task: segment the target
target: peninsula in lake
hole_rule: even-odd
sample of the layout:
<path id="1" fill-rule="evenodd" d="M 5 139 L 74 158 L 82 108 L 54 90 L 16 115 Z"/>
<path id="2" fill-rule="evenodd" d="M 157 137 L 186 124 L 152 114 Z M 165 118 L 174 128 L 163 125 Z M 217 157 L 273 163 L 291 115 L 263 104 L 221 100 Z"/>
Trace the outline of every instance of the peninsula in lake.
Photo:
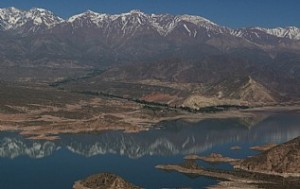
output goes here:
<path id="1" fill-rule="evenodd" d="M 288 142 L 277 146 L 276 146 L 259 155 L 241 160 L 224 157 L 219 154 L 212 154 L 206 157 L 201 157 L 194 155 L 190 155 L 186 157 L 186 162 L 180 165 L 157 165 L 156 168 L 168 171 L 176 171 L 185 174 L 198 175 L 216 178 L 222 180 L 217 186 L 209 187 L 210 188 L 222 188 L 226 187 L 230 188 L 234 187 L 243 188 L 279 188 L 277 189 L 286 188 L 296 188 L 300 187 L 300 168 L 299 163 L 300 159 L 300 136 Z M 197 159 L 210 162 L 231 162 L 234 166 L 235 170 L 231 171 L 207 169 L 199 167 L 196 161 Z"/>

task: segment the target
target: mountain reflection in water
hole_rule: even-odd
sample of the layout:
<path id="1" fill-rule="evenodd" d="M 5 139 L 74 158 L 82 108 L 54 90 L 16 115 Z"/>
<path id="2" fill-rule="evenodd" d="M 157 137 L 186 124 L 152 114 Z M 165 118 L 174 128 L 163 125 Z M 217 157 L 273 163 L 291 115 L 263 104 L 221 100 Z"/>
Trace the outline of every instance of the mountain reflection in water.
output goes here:
<path id="1" fill-rule="evenodd" d="M 274 114 L 267 117 L 261 115 L 254 118 L 216 119 L 211 119 L 200 121 L 196 123 L 191 123 L 180 120 L 164 122 L 159 124 L 156 128 L 146 132 L 132 133 L 114 132 L 116 131 L 90 134 L 62 135 L 60 140 L 54 141 L 36 141 L 28 140 L 15 133 L 0 133 L 0 157 L 9 158 L 15 158 L 19 156 L 28 156 L 31 158 L 42 158 L 51 155 L 60 149 L 64 148 L 74 153 L 89 157 L 97 155 L 110 154 L 117 154 L 131 158 L 139 158 L 143 156 L 150 155 L 168 156 L 177 155 L 184 155 L 192 153 L 198 154 L 219 145 L 223 145 L 229 143 L 242 143 L 245 141 L 260 141 L 260 143 L 269 142 L 281 143 L 300 135 L 300 119 L 299 114 L 294 113 L 290 114 Z"/>

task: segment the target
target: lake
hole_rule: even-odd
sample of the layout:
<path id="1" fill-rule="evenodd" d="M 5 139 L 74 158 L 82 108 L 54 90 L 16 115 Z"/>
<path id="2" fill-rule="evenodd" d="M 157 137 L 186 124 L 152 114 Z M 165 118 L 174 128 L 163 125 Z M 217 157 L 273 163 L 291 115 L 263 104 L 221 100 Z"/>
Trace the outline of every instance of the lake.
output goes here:
<path id="1" fill-rule="evenodd" d="M 180 120 L 163 122 L 150 131 L 137 133 L 105 132 L 88 134 L 62 135 L 60 140 L 54 141 L 38 141 L 28 140 L 14 132 L 0 132 L 0 189 L 7 189 L 55 189 L 71 189 L 74 182 L 96 173 L 107 172 L 117 174 L 136 185 L 148 188 L 176 188 L 180 187 L 201 188 L 216 184 L 217 180 L 204 177 L 191 177 L 180 174 L 155 169 L 155 165 L 160 164 L 181 163 L 185 155 L 193 153 L 200 155 L 207 155 L 213 152 L 235 158 L 244 158 L 258 153 L 248 147 L 270 143 L 282 143 L 300 135 L 300 116 L 296 113 L 261 113 L 251 118 L 209 119 L 191 123 Z M 201 163 L 205 167 L 232 169 L 229 164 L 211 164 Z M 230 150 L 231 146 L 240 146 L 242 150 Z"/>

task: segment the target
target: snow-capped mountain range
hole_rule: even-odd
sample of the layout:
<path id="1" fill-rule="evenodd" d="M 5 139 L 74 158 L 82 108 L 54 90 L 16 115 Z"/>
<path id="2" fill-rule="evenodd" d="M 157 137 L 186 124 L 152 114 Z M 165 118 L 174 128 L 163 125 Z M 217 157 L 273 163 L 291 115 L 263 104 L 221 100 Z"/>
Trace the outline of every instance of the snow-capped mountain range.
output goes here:
<path id="1" fill-rule="evenodd" d="M 134 34 L 140 28 L 144 27 L 148 30 L 154 30 L 164 37 L 173 32 L 176 28 L 181 27 L 181 31 L 186 33 L 190 37 L 195 38 L 199 35 L 203 35 L 203 31 L 207 31 L 206 35 L 209 37 L 213 34 L 224 34 L 247 39 L 256 38 L 262 38 L 261 35 L 267 35 L 271 37 L 283 38 L 295 40 L 300 40 L 300 28 L 294 27 L 294 26 L 283 28 L 279 27 L 270 29 L 257 27 L 249 28 L 236 29 L 220 26 L 200 16 L 184 15 L 177 15 L 177 16 L 166 14 L 146 14 L 138 10 L 133 10 L 127 13 L 117 14 L 113 15 L 97 13 L 90 10 L 80 14 L 75 15 L 65 20 L 57 16 L 53 13 L 47 10 L 39 8 L 33 8 L 27 11 L 18 9 L 13 7 L 0 9 L 0 30 L 5 31 L 15 31 L 23 34 L 49 31 L 57 27 L 70 26 L 74 29 L 82 28 L 93 27 L 107 31 L 111 31 L 111 28 L 117 28 L 122 35 Z"/>
<path id="2" fill-rule="evenodd" d="M 300 29 L 296 27 L 277 28 L 269 29 L 256 27 L 235 29 L 219 25 L 200 16 L 160 14 L 147 14 L 137 10 L 115 15 L 97 13 L 92 11 L 87 11 L 64 20 L 48 10 L 36 8 L 26 11 L 13 8 L 0 9 L 0 81 L 38 83 L 49 83 L 76 78 L 92 74 L 92 78 L 85 80 L 80 80 L 73 86 L 87 87 L 84 91 L 105 90 L 106 86 L 110 86 L 107 93 L 122 95 L 139 98 L 148 93 L 128 91 L 127 85 L 115 85 L 116 91 L 112 84 L 96 85 L 104 81 L 138 82 L 144 80 L 183 83 L 200 83 L 208 87 L 202 90 L 204 95 L 212 96 L 221 94 L 227 98 L 248 98 L 246 94 L 253 96 L 251 91 L 256 91 L 256 96 L 264 102 L 273 99 L 284 102 L 293 99 L 299 101 L 300 93 Z M 244 87 L 249 76 L 259 83 L 263 90 L 255 90 L 251 87 Z M 146 90 L 150 94 L 160 90 L 152 87 Z M 94 76 L 94 70 L 106 70 L 105 72 Z M 187 91 L 170 93 L 171 94 L 186 94 Z M 89 81 L 95 85 L 86 85 Z M 246 89 L 251 89 L 245 93 Z"/>
<path id="3" fill-rule="evenodd" d="M 208 30 L 217 31 L 221 32 L 220 27 L 214 23 L 204 18 L 197 16 L 184 15 L 178 16 L 174 16 L 166 14 L 164 16 L 163 14 L 159 15 L 153 14 L 149 15 L 142 12 L 138 10 L 132 10 L 131 12 L 114 15 L 102 14 L 91 11 L 88 11 L 71 17 L 64 22 L 73 24 L 80 23 L 84 23 L 87 19 L 92 24 L 96 25 L 97 27 L 102 28 L 108 27 L 114 23 L 120 23 L 117 21 L 120 21 L 122 31 L 125 33 L 128 28 L 133 26 L 135 27 L 146 26 L 150 26 L 154 28 L 157 32 L 163 36 L 165 36 L 173 30 L 177 26 L 179 22 L 184 21 L 195 25 L 200 27 L 204 27 Z M 186 30 L 190 33 L 190 29 L 185 25 Z M 193 35 L 196 35 L 195 30 Z"/>
<path id="4" fill-rule="evenodd" d="M 34 32 L 37 31 L 42 28 L 47 29 L 51 28 L 60 23 L 64 22 L 65 21 L 61 18 L 55 15 L 51 12 L 47 10 L 39 8 L 34 8 L 27 11 L 20 10 L 13 7 L 8 8 L 0 9 L 0 21 L 1 29 L 4 30 L 17 30 L 25 27 L 30 24 L 28 31 Z"/>

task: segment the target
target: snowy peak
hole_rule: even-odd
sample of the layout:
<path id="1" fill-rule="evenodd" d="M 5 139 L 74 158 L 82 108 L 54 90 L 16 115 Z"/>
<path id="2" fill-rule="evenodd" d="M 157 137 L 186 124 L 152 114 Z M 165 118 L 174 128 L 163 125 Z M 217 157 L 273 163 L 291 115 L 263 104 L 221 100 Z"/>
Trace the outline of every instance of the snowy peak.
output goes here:
<path id="1" fill-rule="evenodd" d="M 284 28 L 279 27 L 270 29 L 262 28 L 256 28 L 263 31 L 264 31 L 269 34 L 272 35 L 282 38 L 286 38 L 300 40 L 300 28 L 294 27 L 295 26 L 292 26 Z"/>
<path id="2" fill-rule="evenodd" d="M 141 10 L 135 9 L 132 10 L 128 13 L 133 14 L 144 14 Z"/>
<path id="3" fill-rule="evenodd" d="M 51 12 L 47 10 L 39 8 L 33 8 L 28 11 L 25 11 L 17 9 L 13 7 L 8 8 L 0 9 L 0 25 L 2 30 L 16 30 L 25 27 L 30 31 L 35 31 L 39 29 L 39 25 L 47 29 L 52 27 L 57 24 L 61 23 L 65 20 L 57 16 L 56 16 Z M 32 26 L 27 26 L 27 24 L 31 25 Z"/>
<path id="4" fill-rule="evenodd" d="M 281 28 L 283 27 L 271 28 L 266 28 L 256 27 L 230 30 L 230 33 L 233 35 L 238 37 L 250 39 L 253 38 L 261 39 L 267 37 L 265 36 L 270 36 L 280 38 L 282 38 L 294 40 L 300 40 L 300 28 L 295 27 L 293 26 L 289 26 L 291 27 Z"/>
<path id="5" fill-rule="evenodd" d="M 66 20 L 71 23 L 76 21 L 88 19 L 94 21 L 94 23 L 98 23 L 102 21 L 106 21 L 110 20 L 111 21 L 115 20 L 119 18 L 123 18 L 124 20 L 126 17 L 135 16 L 133 17 L 140 16 L 144 16 L 146 15 L 142 12 L 138 10 L 133 10 L 127 13 L 117 14 L 113 15 L 105 14 L 98 13 L 90 10 L 87 10 L 87 11 L 73 16 Z"/>
<path id="6" fill-rule="evenodd" d="M 10 8 L 6 8 L 0 9 L 0 16 L 4 15 L 5 14 L 16 14 L 22 12 L 20 10 L 14 7 L 8 7 Z"/>
<path id="7" fill-rule="evenodd" d="M 178 16 L 177 19 L 193 23 L 194 24 L 199 26 L 208 25 L 216 26 L 218 25 L 214 23 L 209 20 L 199 16 L 187 15 L 181 15 L 183 16 Z"/>
<path id="8" fill-rule="evenodd" d="M 138 18 L 148 18 L 149 20 L 149 15 L 145 14 L 146 13 L 139 11 L 141 10 L 131 10 L 130 12 L 126 13 L 111 15 L 115 18 L 125 18 L 123 17 L 129 18 L 133 18 L 131 17 Z"/>
<path id="9" fill-rule="evenodd" d="M 5 30 L 13 28 L 13 26 L 18 24 L 18 23 L 22 17 L 22 11 L 13 7 L 8 8 L 0 9 L 0 22 L 1 28 L 5 29 Z"/>
<path id="10" fill-rule="evenodd" d="M 101 20 L 107 16 L 106 14 L 102 14 L 94 12 L 95 11 L 87 10 L 87 11 L 73 16 L 68 19 L 67 22 L 73 23 L 71 22 L 79 21 L 85 19 L 95 20 L 99 19 Z"/>
<path id="11" fill-rule="evenodd" d="M 35 25 L 39 25 L 44 24 L 49 27 L 55 25 L 64 21 L 63 19 L 57 16 L 56 16 L 51 12 L 47 10 L 39 8 L 34 8 L 32 9 L 31 9 L 27 12 L 25 14 L 26 19 L 31 20 L 32 20 Z"/>

